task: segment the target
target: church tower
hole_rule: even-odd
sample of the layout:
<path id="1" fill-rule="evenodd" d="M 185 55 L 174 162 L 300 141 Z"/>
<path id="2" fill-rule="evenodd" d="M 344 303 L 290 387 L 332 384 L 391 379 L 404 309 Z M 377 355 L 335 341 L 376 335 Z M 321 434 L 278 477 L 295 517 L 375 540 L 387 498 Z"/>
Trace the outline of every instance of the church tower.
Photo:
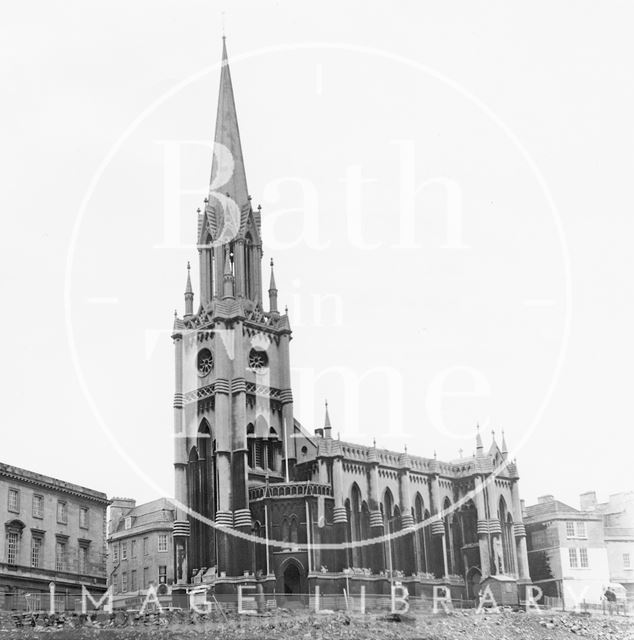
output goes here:
<path id="1" fill-rule="evenodd" d="M 329 407 L 322 427 L 310 433 L 294 419 L 289 354 L 291 331 L 288 315 L 279 311 L 277 286 L 271 259 L 267 292 L 263 289 L 261 211 L 251 205 L 225 42 L 223 38 L 222 63 L 209 193 L 198 213 L 197 241 L 199 290 L 196 296 L 187 264 L 183 317 L 175 317 L 172 337 L 175 348 L 174 449 L 176 515 L 174 527 L 175 594 L 185 595 L 188 585 L 206 585 L 212 594 L 228 595 L 244 584 L 257 590 L 261 607 L 267 597 L 322 593 L 389 594 L 395 578 L 404 584 L 411 595 L 433 597 L 439 584 L 457 596 L 474 600 L 481 589 L 490 586 L 500 604 L 520 603 L 520 587 L 530 582 L 517 467 L 503 438 L 502 449 L 494 441 L 487 453 L 478 433 L 474 456 L 446 461 L 400 452 L 334 439 Z"/>
<path id="2" fill-rule="evenodd" d="M 287 315 L 278 313 L 277 292 L 271 260 L 269 299 L 265 310 L 262 288 L 262 249 L 260 208 L 253 210 L 247 184 L 226 45 L 223 37 L 222 62 L 209 195 L 202 210 L 198 210 L 199 303 L 196 309 L 188 264 L 184 316 L 175 318 L 173 334 L 175 349 L 176 391 L 174 400 L 176 521 L 174 527 L 176 583 L 184 585 L 201 578 L 208 570 L 234 577 L 254 570 L 253 545 L 248 542 L 253 526 L 248 497 L 249 482 L 287 481 L 296 459 L 292 434 L 294 424 L 289 361 L 290 324 Z"/>

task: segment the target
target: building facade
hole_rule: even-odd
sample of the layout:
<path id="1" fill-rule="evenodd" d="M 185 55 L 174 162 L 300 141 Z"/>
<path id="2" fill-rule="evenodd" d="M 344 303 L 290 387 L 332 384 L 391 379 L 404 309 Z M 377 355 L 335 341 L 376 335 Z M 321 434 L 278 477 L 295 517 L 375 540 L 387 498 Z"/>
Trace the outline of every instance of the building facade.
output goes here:
<path id="1" fill-rule="evenodd" d="M 172 533 L 174 518 L 174 507 L 166 497 L 137 506 L 134 500 L 125 498 L 113 498 L 109 514 L 107 543 L 108 547 L 107 567 L 108 585 L 112 587 L 114 607 L 135 607 L 139 600 L 145 598 L 148 588 L 155 587 L 160 597 L 169 595 L 174 578 L 173 547 Z"/>
<path id="2" fill-rule="evenodd" d="M 574 508 L 549 496 L 538 498 L 538 504 L 527 507 L 525 521 L 528 543 L 528 553 L 530 573 L 533 582 L 541 588 L 545 596 L 569 609 L 576 608 L 584 602 L 599 603 L 610 580 L 608 557 L 604 536 L 603 518 L 599 515 Z"/>
<path id="3" fill-rule="evenodd" d="M 216 593 L 234 593 L 238 584 L 248 584 L 261 592 L 306 593 L 319 586 L 322 592 L 340 593 L 344 585 L 354 594 L 363 586 L 370 592 L 385 593 L 395 576 L 414 593 L 430 593 L 437 584 L 451 587 L 456 596 L 473 596 L 487 583 L 501 600 L 518 601 L 518 586 L 529 582 L 525 534 L 520 503 L 517 465 L 508 458 L 506 444 L 493 442 L 486 451 L 478 432 L 475 456 L 447 462 L 333 439 L 328 413 L 323 427 L 309 432 L 294 417 L 290 370 L 290 316 L 279 308 L 272 262 L 266 301 L 261 272 L 262 248 L 261 211 L 252 207 L 248 189 L 226 49 L 224 43 L 210 193 L 198 215 L 199 299 L 196 309 L 188 270 L 185 295 L 185 314 L 174 321 L 176 391 L 174 400 L 175 476 L 174 568 L 176 586 L 182 591 L 192 584 L 212 584 Z"/>
<path id="4" fill-rule="evenodd" d="M 630 491 L 610 495 L 607 502 L 599 503 L 595 491 L 582 494 L 580 498 L 581 509 L 586 512 L 600 516 L 603 520 L 604 532 L 604 539 L 607 551 L 610 582 L 622 585 L 629 599 L 634 601 L 634 492 Z"/>
<path id="5" fill-rule="evenodd" d="M 35 609 L 49 610 L 50 584 L 54 585 L 56 610 L 74 609 L 84 584 L 91 594 L 104 594 L 106 587 L 105 545 L 106 525 L 106 510 L 109 503 L 106 494 L 60 480 L 8 465 L 0 462 L 0 511 L 2 554 L 0 565 L 0 609 L 26 610 L 30 605 Z"/>

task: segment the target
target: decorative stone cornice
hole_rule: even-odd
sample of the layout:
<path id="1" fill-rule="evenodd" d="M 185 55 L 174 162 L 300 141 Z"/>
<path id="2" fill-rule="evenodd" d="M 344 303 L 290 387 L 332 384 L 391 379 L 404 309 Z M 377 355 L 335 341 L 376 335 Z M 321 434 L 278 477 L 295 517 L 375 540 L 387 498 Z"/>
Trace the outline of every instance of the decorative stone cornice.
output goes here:
<path id="1" fill-rule="evenodd" d="M 111 503 L 105 493 L 100 492 L 30 471 L 2 463 L 0 463 L 0 477 L 8 478 L 16 482 L 21 482 L 43 488 L 52 491 L 60 492 L 72 496 L 102 504 L 104 507 Z"/>
<path id="2" fill-rule="evenodd" d="M 296 497 L 319 496 L 332 497 L 332 490 L 330 485 L 310 482 L 300 482 L 276 483 L 278 482 L 256 486 L 249 488 L 249 500 L 253 501 L 265 498 L 283 498 Z"/>

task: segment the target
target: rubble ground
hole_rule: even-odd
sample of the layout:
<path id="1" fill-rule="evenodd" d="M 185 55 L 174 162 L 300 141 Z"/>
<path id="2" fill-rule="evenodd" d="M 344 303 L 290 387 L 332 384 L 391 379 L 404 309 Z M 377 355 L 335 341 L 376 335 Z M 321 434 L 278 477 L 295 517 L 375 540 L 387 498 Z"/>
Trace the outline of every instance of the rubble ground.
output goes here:
<path id="1" fill-rule="evenodd" d="M 0 629 L 0 640 L 22 640 L 42 637 L 42 633 L 50 633 L 65 640 L 96 638 L 100 640 L 185 640 L 191 638 L 226 640 L 238 638 L 245 640 L 310 640 L 316 638 L 326 638 L 330 640 L 400 639 L 409 640 L 534 640 L 571 640 L 575 637 L 612 640 L 634 640 L 634 618 L 623 616 L 590 616 L 571 613 L 529 613 L 504 611 L 499 613 L 477 613 L 473 611 L 462 611 L 449 614 L 398 614 L 362 615 L 358 613 L 292 611 L 281 609 L 264 615 L 237 616 L 231 613 L 227 619 L 210 620 L 202 618 L 176 622 L 154 617 L 122 627 L 94 626 L 89 622 L 79 628 L 76 621 L 68 620 L 57 627 L 36 625 L 32 627 Z"/>

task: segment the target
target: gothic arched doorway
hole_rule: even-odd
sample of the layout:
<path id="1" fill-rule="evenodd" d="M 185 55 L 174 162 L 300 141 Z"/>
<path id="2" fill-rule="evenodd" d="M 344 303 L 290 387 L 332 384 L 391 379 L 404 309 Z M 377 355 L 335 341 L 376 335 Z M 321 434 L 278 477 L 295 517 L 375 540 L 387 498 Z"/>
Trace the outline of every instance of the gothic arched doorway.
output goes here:
<path id="1" fill-rule="evenodd" d="M 288 558 L 280 567 L 277 573 L 277 591 L 284 596 L 285 606 L 292 606 L 295 604 L 299 606 L 303 606 L 305 595 L 308 592 L 306 572 L 301 562 L 294 558 Z"/>
<path id="2" fill-rule="evenodd" d="M 481 571 L 476 567 L 471 567 L 467 573 L 467 591 L 468 589 L 467 597 L 472 600 L 477 600 L 480 589 L 481 575 Z"/>
<path id="3" fill-rule="evenodd" d="M 295 563 L 290 563 L 286 568 L 283 575 L 284 577 L 284 591 L 285 595 L 298 595 L 301 591 L 301 577 L 299 569 Z"/>

